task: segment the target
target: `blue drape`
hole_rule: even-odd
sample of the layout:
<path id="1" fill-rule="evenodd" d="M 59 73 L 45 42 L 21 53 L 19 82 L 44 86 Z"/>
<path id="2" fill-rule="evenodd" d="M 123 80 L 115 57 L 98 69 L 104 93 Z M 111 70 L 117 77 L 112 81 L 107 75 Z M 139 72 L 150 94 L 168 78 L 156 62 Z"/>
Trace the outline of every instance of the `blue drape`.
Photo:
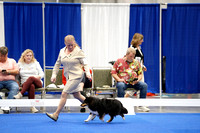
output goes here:
<path id="1" fill-rule="evenodd" d="M 200 4 L 168 4 L 167 10 L 164 10 L 163 14 L 163 55 L 166 56 L 166 93 L 200 93 L 200 69 L 199 71 L 200 65 Z"/>
<path id="2" fill-rule="evenodd" d="M 200 4 L 168 4 L 168 9 L 163 10 L 162 19 L 162 41 L 163 47 L 162 51 L 164 56 L 166 56 L 166 93 L 200 93 L 200 84 L 199 80 L 200 76 L 200 64 L 199 60 L 200 56 Z M 13 58 L 17 61 L 24 50 L 28 48 L 33 50 L 36 58 L 43 67 L 43 31 L 42 8 L 42 3 L 31 3 L 9 2 L 4 2 L 4 12 L 5 34 L 5 44 L 9 49 L 9 57 Z M 130 4 L 130 19 L 129 42 L 129 47 L 133 35 L 137 32 L 144 35 L 144 41 L 142 45 L 142 49 L 144 54 L 145 65 L 147 68 L 147 72 L 144 72 L 145 80 L 148 85 L 148 92 L 159 93 L 159 4 Z M 45 36 L 46 66 L 53 66 L 57 58 L 60 49 L 64 47 L 64 37 L 69 34 L 74 35 L 76 40 L 81 48 L 81 4 L 48 3 L 45 3 Z"/>
<path id="3" fill-rule="evenodd" d="M 59 3 L 54 4 L 52 3 L 45 3 L 45 37 L 46 45 L 45 49 L 46 53 L 46 66 L 53 66 L 55 62 L 57 59 L 59 52 L 59 50 L 65 46 L 64 41 L 64 37 L 69 34 L 74 35 L 75 38 L 79 46 L 81 47 L 81 4 L 72 4 L 66 3 L 68 4 L 61 3 L 57 4 Z"/>
<path id="4" fill-rule="evenodd" d="M 147 68 L 147 70 L 145 73 L 144 71 L 145 81 L 148 85 L 148 92 L 157 93 L 159 92 L 159 8 L 159 4 L 131 4 L 130 7 L 130 20 L 129 39 L 129 47 L 133 36 L 136 33 L 140 33 L 144 35 L 144 41 L 142 45 L 141 46 L 144 56 L 144 64 Z"/>
<path id="5" fill-rule="evenodd" d="M 9 50 L 8 57 L 13 58 L 17 61 L 18 61 L 20 57 L 22 52 L 26 49 L 32 49 L 35 55 L 35 57 L 40 63 L 41 67 L 43 67 L 43 36 L 42 15 L 42 3 L 22 3 L 8 2 L 4 2 L 4 12 L 5 32 L 5 44 L 8 48 Z"/>

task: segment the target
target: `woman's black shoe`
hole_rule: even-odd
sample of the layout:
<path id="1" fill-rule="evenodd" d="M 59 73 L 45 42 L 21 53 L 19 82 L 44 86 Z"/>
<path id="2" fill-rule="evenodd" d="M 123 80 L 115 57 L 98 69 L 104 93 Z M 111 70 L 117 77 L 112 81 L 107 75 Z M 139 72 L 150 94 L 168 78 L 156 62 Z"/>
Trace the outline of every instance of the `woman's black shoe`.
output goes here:
<path id="1" fill-rule="evenodd" d="M 86 109 L 85 108 L 81 108 L 80 111 L 81 112 L 86 112 Z"/>

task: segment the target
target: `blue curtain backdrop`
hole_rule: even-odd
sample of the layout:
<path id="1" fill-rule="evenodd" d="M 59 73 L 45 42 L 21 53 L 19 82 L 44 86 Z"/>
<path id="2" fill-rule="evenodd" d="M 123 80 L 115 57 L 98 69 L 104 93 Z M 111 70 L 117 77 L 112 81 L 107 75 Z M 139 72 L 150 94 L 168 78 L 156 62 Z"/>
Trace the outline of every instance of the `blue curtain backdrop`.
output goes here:
<path id="1" fill-rule="evenodd" d="M 42 14 L 42 3 L 24 3 L 8 2 L 4 2 L 4 12 L 5 32 L 5 45 L 8 47 L 9 51 L 8 55 L 10 58 L 14 58 L 17 62 L 18 61 L 20 57 L 22 52 L 26 49 L 32 49 L 34 53 L 36 58 L 40 63 L 41 67 L 43 67 L 43 35 Z"/>
<path id="2" fill-rule="evenodd" d="M 168 4 L 167 10 L 163 10 L 163 43 L 163 55 L 166 56 L 166 93 L 200 93 L 200 69 L 199 71 L 200 65 L 200 4 Z"/>
<path id="3" fill-rule="evenodd" d="M 163 55 L 166 56 L 166 93 L 200 93 L 200 84 L 199 80 L 200 76 L 200 61 L 199 63 L 200 54 L 200 4 L 168 4 L 168 8 L 162 12 L 162 33 Z M 42 13 L 42 3 L 30 3 L 8 2 L 4 2 L 5 39 L 5 44 L 9 49 L 9 57 L 14 58 L 17 62 L 22 52 L 26 49 L 29 48 L 33 50 L 36 58 L 43 67 L 43 36 Z M 142 49 L 145 57 L 145 64 L 147 68 L 147 72 L 145 72 L 145 80 L 148 85 L 148 92 L 159 93 L 159 4 L 130 4 L 130 21 L 129 46 L 133 35 L 137 32 L 144 35 L 144 41 L 142 45 Z M 64 47 L 64 38 L 67 34 L 71 34 L 75 36 L 77 42 L 81 47 L 81 4 L 77 4 L 45 3 L 45 20 L 46 62 L 46 66 L 53 66 L 57 58 L 60 49 Z"/>
<path id="4" fill-rule="evenodd" d="M 148 85 L 148 92 L 157 93 L 159 92 L 159 11 L 160 4 L 131 4 L 130 7 L 130 20 L 129 39 L 129 47 L 133 36 L 136 33 L 140 33 L 144 35 L 144 41 L 142 45 L 141 46 L 144 56 L 144 64 L 147 68 L 147 72 L 144 72 L 145 80 L 145 81 Z"/>
<path id="5" fill-rule="evenodd" d="M 57 3 L 55 4 L 51 3 L 45 3 L 45 39 L 46 43 L 45 47 L 46 55 L 46 66 L 52 66 L 56 63 L 55 62 L 57 59 L 60 49 L 64 47 L 65 46 L 64 41 L 64 37 L 69 34 L 74 35 L 75 38 L 79 46 L 81 47 L 81 4 L 71 4 Z"/>

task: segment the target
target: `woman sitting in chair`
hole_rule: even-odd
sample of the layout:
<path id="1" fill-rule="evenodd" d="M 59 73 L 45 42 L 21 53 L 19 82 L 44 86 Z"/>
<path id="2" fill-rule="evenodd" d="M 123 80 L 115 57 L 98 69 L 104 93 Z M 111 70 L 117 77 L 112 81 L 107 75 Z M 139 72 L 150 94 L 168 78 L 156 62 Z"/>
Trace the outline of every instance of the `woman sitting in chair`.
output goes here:
<path id="1" fill-rule="evenodd" d="M 44 77 L 44 73 L 38 61 L 35 59 L 33 51 L 29 49 L 27 49 L 22 53 L 21 57 L 18 62 L 19 67 L 20 71 L 20 75 L 19 73 L 20 79 L 20 85 L 22 86 L 22 90 L 18 94 L 14 96 L 15 99 L 19 99 L 22 98 L 23 94 L 27 91 L 28 91 L 28 98 L 30 99 L 34 99 L 35 97 L 35 90 L 36 88 L 40 88 L 42 87 L 42 83 L 41 79 Z M 38 111 L 34 106 L 30 109 L 32 113 L 37 113 Z"/>

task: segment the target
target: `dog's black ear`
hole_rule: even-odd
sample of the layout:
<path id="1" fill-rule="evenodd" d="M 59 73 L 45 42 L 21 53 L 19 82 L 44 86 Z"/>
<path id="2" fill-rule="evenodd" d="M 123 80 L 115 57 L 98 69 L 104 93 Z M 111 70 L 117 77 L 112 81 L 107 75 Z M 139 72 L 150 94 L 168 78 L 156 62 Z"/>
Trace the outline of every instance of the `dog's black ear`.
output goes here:
<path id="1" fill-rule="evenodd" d="M 87 96 L 84 98 L 88 99 L 89 98 L 93 98 L 93 96 Z"/>

